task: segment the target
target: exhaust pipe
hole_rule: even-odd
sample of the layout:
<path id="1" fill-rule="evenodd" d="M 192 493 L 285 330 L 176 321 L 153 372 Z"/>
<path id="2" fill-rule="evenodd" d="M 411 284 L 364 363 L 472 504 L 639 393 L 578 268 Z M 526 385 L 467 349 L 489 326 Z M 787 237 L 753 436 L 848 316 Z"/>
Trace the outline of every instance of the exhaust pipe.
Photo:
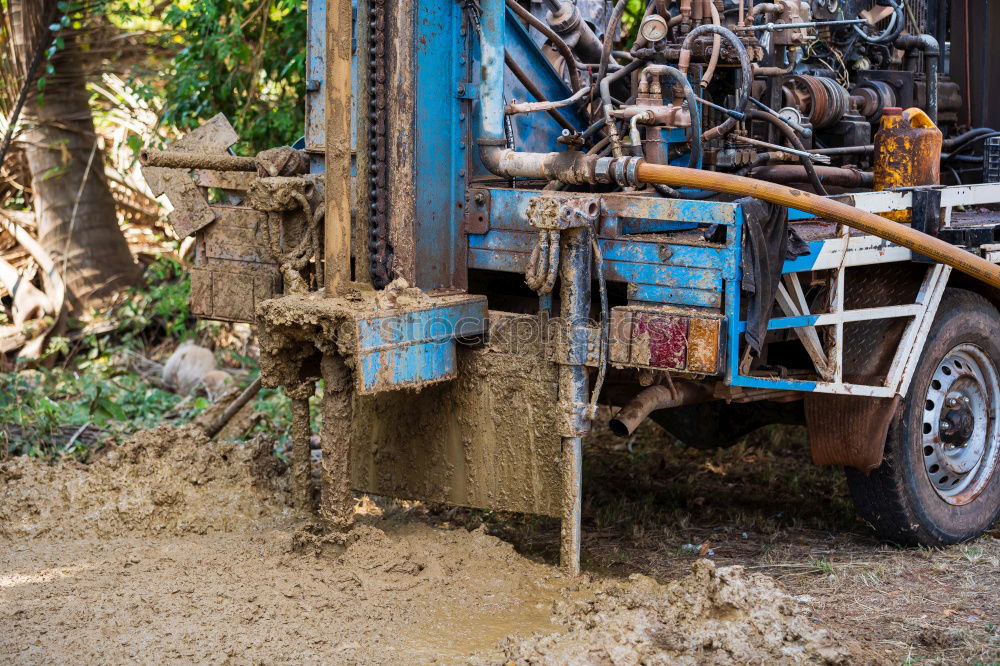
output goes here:
<path id="1" fill-rule="evenodd" d="M 694 382 L 681 382 L 674 385 L 675 391 L 664 385 L 655 385 L 645 388 L 620 410 L 609 422 L 609 427 L 614 434 L 621 437 L 629 437 L 651 412 L 657 410 L 705 402 L 713 398 L 712 388 L 705 384 Z"/>

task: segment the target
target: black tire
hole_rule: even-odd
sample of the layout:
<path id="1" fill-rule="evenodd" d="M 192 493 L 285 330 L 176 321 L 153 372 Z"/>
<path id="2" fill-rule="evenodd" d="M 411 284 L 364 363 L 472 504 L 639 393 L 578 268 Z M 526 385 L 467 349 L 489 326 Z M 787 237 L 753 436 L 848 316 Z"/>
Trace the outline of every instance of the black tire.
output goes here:
<path id="1" fill-rule="evenodd" d="M 1000 456 L 997 429 L 1000 418 L 1000 396 L 992 387 L 1000 369 L 1000 314 L 983 296 L 961 289 L 946 289 L 905 399 L 901 402 L 889 429 L 882 464 L 867 476 L 855 469 L 846 469 L 848 485 L 858 513 L 873 526 L 880 537 L 896 544 L 935 546 L 954 544 L 974 538 L 985 532 L 1000 515 Z M 976 467 L 963 472 L 975 459 L 981 441 L 985 450 Z M 974 370 L 987 379 L 977 394 Z M 959 406 L 959 411 L 941 406 L 941 402 Z"/>

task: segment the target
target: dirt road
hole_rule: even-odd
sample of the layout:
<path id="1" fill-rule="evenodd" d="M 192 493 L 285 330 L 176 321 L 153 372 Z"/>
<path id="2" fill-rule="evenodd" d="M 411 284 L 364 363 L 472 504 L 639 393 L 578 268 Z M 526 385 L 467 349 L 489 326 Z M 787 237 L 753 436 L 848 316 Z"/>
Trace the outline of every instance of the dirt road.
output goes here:
<path id="1" fill-rule="evenodd" d="M 135 661 L 221 663 L 575 663 L 584 664 L 899 663 L 901 650 L 880 643 L 829 611 L 845 591 L 830 584 L 825 570 L 785 580 L 796 601 L 745 553 L 730 552 L 723 539 L 665 553 L 643 541 L 653 527 L 623 535 L 613 514 L 589 515 L 588 575 L 572 580 L 550 565 L 551 524 L 497 515 L 477 526 L 481 512 L 441 512 L 403 503 L 359 501 L 359 527 L 344 537 L 323 536 L 308 519 L 289 509 L 286 474 L 267 446 L 208 442 L 195 430 L 163 427 L 143 433 L 89 465 L 66 463 L 56 466 L 21 458 L 0 464 L 0 652 L 4 663 L 123 663 Z M 930 637 L 938 658 L 957 653 L 953 637 L 944 629 Z M 986 634 L 960 649 L 983 656 L 996 646 Z M 674 535 L 697 536 L 701 527 L 677 525 L 666 510 Z M 977 612 L 996 617 L 995 587 Z M 594 460 L 618 459 L 634 454 L 597 449 Z M 727 563 L 747 562 L 752 568 L 716 567 L 708 556 Z M 987 559 L 1000 551 L 990 542 L 983 546 Z M 488 532 L 501 533 L 529 556 Z M 610 542 L 618 543 L 618 556 L 607 557 Z M 835 561 L 828 566 L 835 578 L 841 570 Z M 612 463 L 601 468 L 612 475 L 619 469 Z M 891 575 L 881 587 L 892 590 Z"/>

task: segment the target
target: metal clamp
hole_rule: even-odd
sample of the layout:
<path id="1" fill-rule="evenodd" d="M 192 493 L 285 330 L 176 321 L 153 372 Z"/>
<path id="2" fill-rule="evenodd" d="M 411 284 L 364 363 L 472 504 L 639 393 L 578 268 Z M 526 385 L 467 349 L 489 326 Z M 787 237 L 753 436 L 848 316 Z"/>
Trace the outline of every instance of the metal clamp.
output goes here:
<path id="1" fill-rule="evenodd" d="M 599 219 L 602 208 L 602 203 L 600 197 L 577 197 L 563 200 L 553 197 L 537 197 L 529 203 L 527 211 L 528 222 L 539 231 L 560 231 L 573 228 L 593 227 Z"/>
<path id="2" fill-rule="evenodd" d="M 594 176 L 596 183 L 608 184 L 615 183 L 619 185 L 635 187 L 639 185 L 637 174 L 638 166 L 643 162 L 642 158 L 636 157 L 602 157 L 595 162 Z"/>

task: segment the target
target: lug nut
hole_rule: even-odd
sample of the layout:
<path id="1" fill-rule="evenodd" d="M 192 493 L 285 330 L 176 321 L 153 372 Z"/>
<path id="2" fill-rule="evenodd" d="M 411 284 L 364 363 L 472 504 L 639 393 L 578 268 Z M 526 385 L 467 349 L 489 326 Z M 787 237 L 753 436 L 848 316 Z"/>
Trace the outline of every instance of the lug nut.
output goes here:
<path id="1" fill-rule="evenodd" d="M 951 428 L 951 423 L 947 420 L 941 420 L 939 423 L 939 429 L 942 431 L 949 431 Z"/>

